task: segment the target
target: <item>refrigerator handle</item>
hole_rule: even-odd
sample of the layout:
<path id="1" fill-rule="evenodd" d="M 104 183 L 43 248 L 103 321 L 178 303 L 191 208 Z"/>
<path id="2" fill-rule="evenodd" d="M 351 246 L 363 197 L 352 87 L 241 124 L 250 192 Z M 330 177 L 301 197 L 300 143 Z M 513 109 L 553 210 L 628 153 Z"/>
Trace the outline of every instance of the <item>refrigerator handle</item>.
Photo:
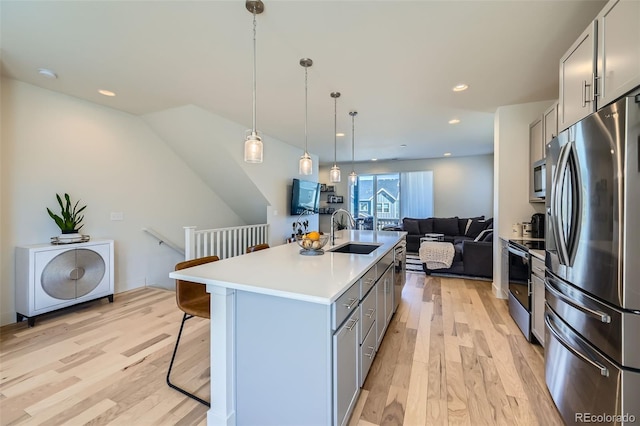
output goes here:
<path id="1" fill-rule="evenodd" d="M 568 148 L 567 161 L 568 172 L 571 172 L 571 192 L 573 199 L 571 204 L 572 208 L 570 219 L 571 222 L 569 230 L 568 240 L 566 245 L 569 256 L 569 264 L 572 265 L 575 259 L 577 252 L 578 244 L 582 227 L 582 213 L 583 207 L 582 198 L 582 181 L 578 159 L 574 144 L 570 143 Z"/>
<path id="2" fill-rule="evenodd" d="M 561 290 L 554 285 L 555 282 L 556 281 L 549 277 L 545 277 L 546 288 L 552 295 L 561 300 L 565 303 L 582 312 L 588 315 L 596 318 L 603 323 L 611 323 L 611 316 L 603 312 L 591 309 L 578 303 L 573 299 L 569 296 L 564 294 Z"/>
<path id="3" fill-rule="evenodd" d="M 547 311 L 545 314 L 545 324 L 549 330 L 558 341 L 563 346 L 569 351 L 577 357 L 586 363 L 591 365 L 599 370 L 601 375 L 605 377 L 609 377 L 609 372 L 607 368 L 603 365 L 593 360 L 589 357 L 576 349 L 570 344 L 552 324 L 551 321 L 552 319 L 550 314 Z"/>
<path id="4" fill-rule="evenodd" d="M 552 228 L 556 243 L 556 246 L 560 263 L 564 265 L 568 265 L 568 257 L 569 257 L 565 238 L 562 226 L 559 208 L 561 204 L 562 192 L 560 187 L 562 183 L 564 174 L 567 167 L 571 143 L 569 143 L 561 147 L 558 162 L 558 166 L 553 177 L 551 210 L 552 216 L 553 226 Z"/>

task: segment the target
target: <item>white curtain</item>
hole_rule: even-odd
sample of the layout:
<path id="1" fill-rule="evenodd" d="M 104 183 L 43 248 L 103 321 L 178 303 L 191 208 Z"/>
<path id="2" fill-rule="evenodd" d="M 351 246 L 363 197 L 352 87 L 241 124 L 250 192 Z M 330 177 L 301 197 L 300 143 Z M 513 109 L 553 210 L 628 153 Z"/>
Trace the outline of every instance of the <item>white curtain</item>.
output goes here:
<path id="1" fill-rule="evenodd" d="M 424 218 L 433 217 L 433 171 L 423 171 L 421 172 L 404 172 L 400 174 L 401 202 L 401 217 Z"/>

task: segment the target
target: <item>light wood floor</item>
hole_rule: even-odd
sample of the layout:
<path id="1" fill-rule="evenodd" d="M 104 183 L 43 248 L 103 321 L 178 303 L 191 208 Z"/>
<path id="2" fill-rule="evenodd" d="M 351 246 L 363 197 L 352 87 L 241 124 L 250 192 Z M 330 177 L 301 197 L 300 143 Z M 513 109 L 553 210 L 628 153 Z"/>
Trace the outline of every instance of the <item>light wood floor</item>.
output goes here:
<path id="1" fill-rule="evenodd" d="M 506 302 L 493 298 L 489 282 L 426 277 L 422 274 L 408 274 L 402 302 L 390 325 L 352 416 L 351 425 L 412 425 L 462 424 L 547 425 L 562 424 L 544 384 L 542 348 L 527 343 L 508 314 Z M 94 425 L 206 425 L 206 407 L 169 388 L 164 381 L 182 315 L 176 306 L 173 292 L 147 288 L 116 295 L 113 305 L 101 300 L 37 318 L 35 327 L 30 329 L 23 323 L 0 327 L 0 424 Z M 208 321 L 195 318 L 187 322 L 174 369 L 174 381 L 209 399 Z"/>

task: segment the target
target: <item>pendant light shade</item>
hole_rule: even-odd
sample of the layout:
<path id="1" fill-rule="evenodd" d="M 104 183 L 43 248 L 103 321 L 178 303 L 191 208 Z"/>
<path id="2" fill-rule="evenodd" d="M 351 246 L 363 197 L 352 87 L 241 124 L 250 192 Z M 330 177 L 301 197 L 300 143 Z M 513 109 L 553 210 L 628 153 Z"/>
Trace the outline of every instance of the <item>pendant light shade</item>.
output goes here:
<path id="1" fill-rule="evenodd" d="M 244 161 L 248 163 L 263 163 L 263 144 L 261 139 L 255 131 L 247 131 L 248 135 L 247 134 L 244 149 Z"/>
<path id="2" fill-rule="evenodd" d="M 354 169 L 354 164 L 355 130 L 355 116 L 358 114 L 357 111 L 350 111 L 349 114 L 351 116 L 352 120 L 352 170 L 349 175 L 349 183 L 354 186 L 357 182 L 357 175 Z"/>
<path id="3" fill-rule="evenodd" d="M 312 159 L 308 153 L 307 114 L 308 110 L 307 81 L 307 71 L 310 66 L 312 66 L 313 62 L 310 58 L 301 58 L 300 61 L 300 65 L 305 68 L 305 150 L 299 161 L 299 174 L 304 175 L 311 175 L 313 171 Z"/>
<path id="4" fill-rule="evenodd" d="M 341 181 L 341 176 L 340 169 L 337 165 L 336 156 L 337 158 L 337 99 L 341 94 L 338 92 L 333 92 L 329 95 L 334 99 L 334 163 L 331 169 L 329 178 L 331 183 L 337 183 Z"/>
<path id="5" fill-rule="evenodd" d="M 256 129 L 256 15 L 262 13 L 264 10 L 264 5 L 262 1 L 258 0 L 247 0 L 245 4 L 247 10 L 252 13 L 253 17 L 253 126 L 251 130 L 247 132 L 244 147 L 244 161 L 248 163 L 263 163 L 263 143 Z"/>

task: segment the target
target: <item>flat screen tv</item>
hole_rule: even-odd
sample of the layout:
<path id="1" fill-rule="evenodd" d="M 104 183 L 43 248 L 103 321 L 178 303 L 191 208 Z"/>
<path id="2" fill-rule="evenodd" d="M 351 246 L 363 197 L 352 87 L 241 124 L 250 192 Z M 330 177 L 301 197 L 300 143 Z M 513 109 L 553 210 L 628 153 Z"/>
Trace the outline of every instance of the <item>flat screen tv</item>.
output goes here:
<path id="1" fill-rule="evenodd" d="M 320 184 L 316 182 L 307 181 L 295 178 L 294 177 L 292 187 L 291 202 L 290 215 L 301 215 L 305 210 L 309 210 L 317 214 L 319 210 L 320 188 Z"/>

